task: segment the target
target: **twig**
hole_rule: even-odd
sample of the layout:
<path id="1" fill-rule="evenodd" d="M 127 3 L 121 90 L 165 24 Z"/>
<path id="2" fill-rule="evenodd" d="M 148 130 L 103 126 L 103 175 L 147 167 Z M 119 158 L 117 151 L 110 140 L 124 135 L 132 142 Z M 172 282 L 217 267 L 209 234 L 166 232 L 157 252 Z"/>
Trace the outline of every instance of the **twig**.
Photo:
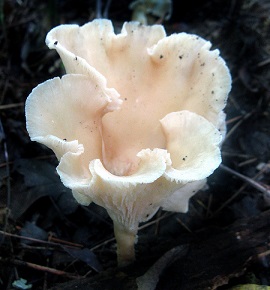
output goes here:
<path id="1" fill-rule="evenodd" d="M 28 240 L 30 241 L 39 243 L 44 244 L 51 246 L 56 246 L 61 247 L 64 246 L 58 243 L 46 241 L 41 240 L 24 236 L 20 236 L 20 235 L 13 234 L 6 232 L 0 230 L 0 234 L 11 237 L 21 239 Z M 65 247 L 78 248 L 79 246 L 82 247 L 84 246 L 78 244 L 74 244 L 72 245 L 65 245 Z"/>
<path id="2" fill-rule="evenodd" d="M 257 64 L 257 67 L 261 67 L 269 64 L 270 62 L 270 58 L 268 58 L 262 61 Z"/>
<path id="3" fill-rule="evenodd" d="M 2 143 L 4 150 L 4 155 L 6 166 L 6 175 L 7 183 L 6 202 L 6 207 L 7 209 L 5 217 L 4 231 L 6 231 L 8 224 L 9 213 L 11 198 L 11 193 L 10 174 L 9 157 L 7 147 L 6 139 L 4 130 L 2 124 L 1 119 L 0 122 L 0 143 Z M 0 240 L 0 245 L 4 241 L 5 237 L 4 235 Z"/>
<path id="4" fill-rule="evenodd" d="M 270 196 L 270 190 L 268 189 L 264 186 L 250 178 L 241 174 L 234 170 L 222 164 L 221 163 L 220 168 L 236 176 L 249 184 L 255 188 L 263 193 L 264 193 Z"/>
<path id="5" fill-rule="evenodd" d="M 76 247 L 75 248 L 77 247 L 80 248 L 84 247 L 80 244 L 71 242 L 59 239 L 53 236 L 50 236 L 49 240 L 54 242 L 57 243 L 70 246 L 72 247 Z"/>
<path id="6" fill-rule="evenodd" d="M 160 226 L 159 219 L 156 223 L 155 232 L 155 236 L 157 236 L 159 231 L 159 224 Z M 160 209 L 157 214 L 157 218 L 161 217 L 162 216 L 162 212 Z"/>
<path id="7" fill-rule="evenodd" d="M 242 162 L 238 164 L 238 167 L 242 167 L 248 165 L 249 164 L 253 164 L 251 163 L 257 162 L 258 158 L 254 157 L 255 158 L 252 158 L 248 160 Z"/>
<path id="8" fill-rule="evenodd" d="M 102 11 L 101 13 L 102 8 L 102 4 L 101 0 L 96 0 L 96 18 L 102 18 Z"/>
<path id="9" fill-rule="evenodd" d="M 176 218 L 177 222 L 190 233 L 193 233 L 191 229 L 183 222 L 182 221 L 180 218 Z"/>
<path id="10" fill-rule="evenodd" d="M 44 156 L 39 156 L 34 158 L 34 160 L 46 160 L 51 158 L 54 159 L 56 158 L 55 155 L 46 155 Z M 7 166 L 7 164 L 10 165 L 14 164 L 15 161 L 9 161 L 8 163 L 4 162 L 6 163 L 1 163 L 0 166 L 0 168 Z"/>
<path id="11" fill-rule="evenodd" d="M 253 112 L 250 112 L 243 116 L 243 118 L 238 121 L 230 130 L 227 134 L 224 141 L 225 143 L 226 141 L 236 130 L 239 126 L 253 114 Z"/>
<path id="12" fill-rule="evenodd" d="M 248 159 L 253 157 L 253 156 L 245 154 L 242 154 L 238 152 L 229 152 L 224 150 L 223 152 L 222 150 L 222 154 L 223 156 L 232 157 L 238 157 L 244 159 Z"/>
<path id="13" fill-rule="evenodd" d="M 23 107 L 24 105 L 24 103 L 22 102 L 20 103 L 8 104 L 4 105 L 0 105 L 0 110 L 10 109 L 12 108 Z"/>
<path id="14" fill-rule="evenodd" d="M 96 0 L 96 18 L 103 18 L 108 19 L 108 15 L 111 3 L 111 0 L 107 0 L 103 13 L 102 12 L 102 0 Z"/>
<path id="15" fill-rule="evenodd" d="M 156 219 L 141 226 L 140 226 L 138 230 L 141 230 L 146 228 L 154 224 L 155 224 L 160 221 L 176 213 L 171 212 L 170 213 L 166 213 L 162 216 L 158 218 L 156 218 Z"/>
<path id="16" fill-rule="evenodd" d="M 48 267 L 32 263 L 19 260 L 15 259 L 14 258 L 11 262 L 16 265 L 22 266 L 26 266 L 36 270 L 41 271 L 48 272 L 57 275 L 63 276 L 74 279 L 79 279 L 84 277 L 78 275 L 74 275 L 74 274 L 63 271 Z"/>
<path id="17" fill-rule="evenodd" d="M 211 207 L 213 199 L 213 195 L 211 193 L 208 200 L 207 208 L 206 217 L 208 217 L 212 214 L 211 209 Z"/>
<path id="18" fill-rule="evenodd" d="M 263 193 L 270 194 L 270 191 L 255 181 L 233 170 L 222 164 L 221 163 L 220 168 L 236 176 L 246 182 L 245 184 L 241 186 L 241 188 L 237 191 L 227 200 L 213 213 L 212 217 L 216 215 L 218 213 L 224 208 L 233 200 L 246 188 L 248 184 L 263 192 Z M 257 178 L 261 173 L 260 171 L 254 178 Z"/>
<path id="19" fill-rule="evenodd" d="M 247 185 L 248 184 L 243 184 L 245 185 L 242 185 L 240 189 L 236 191 L 233 195 L 220 206 L 211 216 L 212 217 L 216 215 L 218 213 L 229 204 L 245 189 Z"/>
<path id="20" fill-rule="evenodd" d="M 93 251 L 111 242 L 114 242 L 115 240 L 114 236 L 113 238 L 108 239 L 101 243 L 91 248 L 90 251 Z"/>
<path id="21" fill-rule="evenodd" d="M 227 125 L 234 122 L 239 121 L 237 120 L 242 119 L 243 116 L 241 115 L 239 116 L 237 116 L 226 121 L 226 125 Z"/>
<path id="22" fill-rule="evenodd" d="M 104 10 L 103 15 L 104 18 L 108 19 L 109 18 L 108 15 L 109 9 L 111 4 L 111 0 L 107 0 Z"/>

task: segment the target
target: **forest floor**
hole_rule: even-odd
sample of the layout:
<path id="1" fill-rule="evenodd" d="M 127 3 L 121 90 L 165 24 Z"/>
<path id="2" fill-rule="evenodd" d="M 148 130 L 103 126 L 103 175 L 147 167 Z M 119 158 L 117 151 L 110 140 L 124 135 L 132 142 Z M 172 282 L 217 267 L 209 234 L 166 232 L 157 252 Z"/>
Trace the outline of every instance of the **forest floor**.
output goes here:
<path id="1" fill-rule="evenodd" d="M 142 225 L 139 232 L 139 241 L 136 247 L 137 262 L 127 268 L 117 268 L 113 225 L 105 210 L 93 204 L 87 207 L 76 204 L 70 191 L 62 185 L 55 171 L 57 160 L 51 151 L 30 140 L 25 127 L 24 103 L 27 97 L 34 87 L 48 79 L 63 74 L 62 67 L 58 54 L 47 48 L 44 42 L 47 32 L 56 25 L 76 23 L 81 25 L 96 18 L 96 1 L 65 1 L 8 0 L 0 2 L 0 203 L 0 289 L 136 289 L 139 282 L 147 289 L 236 289 L 236 285 L 250 285 L 243 289 L 263 289 L 254 285 L 270 285 L 270 112 L 270 3 L 266 0 L 242 0 L 174 1 L 172 17 L 163 23 L 168 34 L 182 32 L 195 33 L 212 42 L 214 48 L 219 49 L 231 72 L 232 78 L 232 88 L 226 109 L 227 117 L 227 135 L 222 148 L 223 163 L 208 180 L 208 187 L 195 195 L 190 202 L 190 211 L 186 214 L 159 211 L 148 223 Z M 111 1 L 108 12 L 108 16 L 118 28 L 131 19 L 130 0 Z M 139 275 L 145 277 L 138 282 Z"/>

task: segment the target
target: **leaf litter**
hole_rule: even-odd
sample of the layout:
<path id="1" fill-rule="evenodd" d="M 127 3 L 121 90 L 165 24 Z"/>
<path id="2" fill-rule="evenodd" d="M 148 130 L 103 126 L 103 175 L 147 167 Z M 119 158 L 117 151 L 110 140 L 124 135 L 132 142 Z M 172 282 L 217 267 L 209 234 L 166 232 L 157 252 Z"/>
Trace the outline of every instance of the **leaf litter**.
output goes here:
<path id="1" fill-rule="evenodd" d="M 0 115 L 2 127 L 0 133 L 0 289 L 12 289 L 12 282 L 21 281 L 27 288 L 31 283 L 34 289 L 48 289 L 63 282 L 70 283 L 84 277 L 88 277 L 96 283 L 102 283 L 98 272 L 105 273 L 111 280 L 102 289 L 113 289 L 125 272 L 130 282 L 138 277 L 151 272 L 152 267 L 166 253 L 175 247 L 191 243 L 202 229 L 227 227 L 238 221 L 262 215 L 270 209 L 269 195 L 270 173 L 270 105 L 270 42 L 269 38 L 270 8 L 268 1 L 262 0 L 220 1 L 216 0 L 188 3 L 183 10 L 180 2 L 174 1 L 172 18 L 164 24 L 169 33 L 184 31 L 198 34 L 212 42 L 214 47 L 218 47 L 229 65 L 233 78 L 233 87 L 227 106 L 228 134 L 223 146 L 223 164 L 235 172 L 227 172 L 220 168 L 209 178 L 208 188 L 201 191 L 192 199 L 189 212 L 185 214 L 164 215 L 160 212 L 148 223 L 142 225 L 139 233 L 140 241 L 135 248 L 143 259 L 133 266 L 133 274 L 123 269 L 117 274 L 108 270 L 116 267 L 115 242 L 112 236 L 112 225 L 106 213 L 97 206 L 82 207 L 75 202 L 70 191 L 62 185 L 55 171 L 55 161 L 51 151 L 30 141 L 25 129 L 24 104 L 26 97 L 37 84 L 49 78 L 63 74 L 63 68 L 56 55 L 47 49 L 44 43 L 46 32 L 59 23 L 75 23 L 82 24 L 94 18 L 96 14 L 96 1 L 82 2 L 75 7 L 73 1 L 50 1 L 48 5 L 35 0 L 27 1 L 1 1 L 0 18 L 2 23 L 0 37 Z M 263 266 L 254 262 L 247 265 L 242 265 L 242 271 L 227 276 L 229 285 L 219 289 L 225 289 L 238 284 L 251 284 L 247 277 L 250 272 L 256 277 L 256 284 L 270 285 L 269 274 L 269 256 L 263 252 Z M 131 1 L 112 1 L 107 12 L 118 28 L 132 16 L 128 7 Z M 163 270 L 152 276 L 157 286 L 159 278 L 166 279 L 166 271 L 169 267 L 169 263 L 165 262 L 158 268 Z M 241 174 L 245 179 L 238 178 L 237 173 Z"/>

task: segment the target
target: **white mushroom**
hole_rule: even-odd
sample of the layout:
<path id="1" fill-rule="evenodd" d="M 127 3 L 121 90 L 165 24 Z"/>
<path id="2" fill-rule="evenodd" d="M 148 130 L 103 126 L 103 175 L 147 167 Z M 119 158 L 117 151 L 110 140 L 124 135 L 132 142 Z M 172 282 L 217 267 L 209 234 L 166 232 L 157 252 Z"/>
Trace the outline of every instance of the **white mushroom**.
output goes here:
<path id="1" fill-rule="evenodd" d="M 118 249 L 118 261 L 121 266 L 134 260 L 134 246 L 139 223 L 150 219 L 159 208 L 182 212 L 187 211 L 189 198 L 205 184 L 205 180 L 221 163 L 220 150 L 222 135 L 219 131 L 225 129 L 225 116 L 223 112 L 231 82 L 229 72 L 224 62 L 219 56 L 218 50 L 210 51 L 211 44 L 198 36 L 181 33 L 167 37 L 162 26 L 142 26 L 137 23 L 125 23 L 120 34 L 115 35 L 111 22 L 107 20 L 96 20 L 81 27 L 74 25 L 62 25 L 51 30 L 45 39 L 49 47 L 57 50 L 68 73 L 61 79 L 57 78 L 46 82 L 35 88 L 28 98 L 26 104 L 27 129 L 32 140 L 45 144 L 53 150 L 59 160 L 57 171 L 63 183 L 70 188 L 79 203 L 86 205 L 92 202 L 106 208 L 114 223 L 114 228 Z"/>

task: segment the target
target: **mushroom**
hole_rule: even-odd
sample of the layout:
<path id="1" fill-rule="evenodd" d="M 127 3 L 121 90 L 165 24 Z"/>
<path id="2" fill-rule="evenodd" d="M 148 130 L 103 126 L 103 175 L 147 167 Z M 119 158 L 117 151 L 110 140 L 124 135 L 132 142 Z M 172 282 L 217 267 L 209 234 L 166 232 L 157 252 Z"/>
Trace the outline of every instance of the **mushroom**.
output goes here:
<path id="1" fill-rule="evenodd" d="M 49 32 L 46 39 L 47 45 L 58 52 L 64 64 L 67 74 L 62 77 L 49 80 L 37 86 L 28 97 L 26 101 L 26 124 L 31 140 L 42 143 L 54 151 L 59 161 L 57 171 L 64 185 L 72 190 L 74 197 L 80 204 L 87 205 L 93 202 L 105 208 L 113 221 L 119 265 L 125 265 L 135 260 L 134 246 L 139 224 L 148 220 L 161 208 L 170 211 L 187 212 L 189 198 L 205 185 L 206 179 L 219 165 L 221 161 L 220 146 L 225 133 L 225 115 L 223 111 L 231 85 L 230 74 L 218 50 L 210 50 L 211 44 L 198 36 L 181 33 L 167 36 L 162 25 L 144 26 L 134 22 L 124 24 L 121 33 L 115 34 L 110 20 L 95 20 L 81 27 L 74 25 L 60 25 Z"/>

